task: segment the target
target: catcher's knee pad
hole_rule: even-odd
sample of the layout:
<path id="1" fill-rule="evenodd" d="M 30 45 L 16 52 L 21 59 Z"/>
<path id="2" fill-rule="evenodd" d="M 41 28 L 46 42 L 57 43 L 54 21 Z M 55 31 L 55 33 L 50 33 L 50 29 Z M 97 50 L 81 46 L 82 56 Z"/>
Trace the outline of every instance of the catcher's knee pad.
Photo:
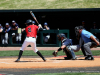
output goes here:
<path id="1" fill-rule="evenodd" d="M 66 48 L 63 49 L 63 50 L 68 58 L 72 58 L 72 55 L 71 57 L 69 50 L 68 52 Z"/>
<path id="2" fill-rule="evenodd" d="M 77 59 L 76 58 L 74 51 L 69 47 L 71 46 L 67 46 L 66 49 L 70 54 L 71 55 L 73 60 Z"/>

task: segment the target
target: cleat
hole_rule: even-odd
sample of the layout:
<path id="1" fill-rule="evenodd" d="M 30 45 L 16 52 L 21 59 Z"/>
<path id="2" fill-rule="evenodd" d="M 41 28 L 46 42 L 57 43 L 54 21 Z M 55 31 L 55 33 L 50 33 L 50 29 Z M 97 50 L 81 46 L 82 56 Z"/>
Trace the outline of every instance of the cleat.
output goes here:
<path id="1" fill-rule="evenodd" d="M 20 62 L 20 59 L 18 59 L 14 62 Z"/>
<path id="2" fill-rule="evenodd" d="M 84 59 L 87 60 L 94 60 L 94 57 L 92 56 L 88 56 Z"/>
<path id="3" fill-rule="evenodd" d="M 46 61 L 45 57 L 44 59 L 43 59 L 45 63 Z"/>
<path id="4" fill-rule="evenodd" d="M 65 60 L 71 60 L 73 58 L 69 57 L 64 57 Z"/>

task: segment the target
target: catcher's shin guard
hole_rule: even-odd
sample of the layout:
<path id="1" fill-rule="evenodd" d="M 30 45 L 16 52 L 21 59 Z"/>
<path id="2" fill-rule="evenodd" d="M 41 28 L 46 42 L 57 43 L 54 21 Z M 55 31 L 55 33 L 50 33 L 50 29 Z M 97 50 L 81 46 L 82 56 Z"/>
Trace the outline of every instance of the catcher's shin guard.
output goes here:
<path id="1" fill-rule="evenodd" d="M 74 51 L 69 47 L 71 46 L 67 46 L 66 49 L 70 54 L 72 56 L 72 60 L 75 60 L 76 58 Z"/>
<path id="2" fill-rule="evenodd" d="M 35 52 L 44 60 L 45 63 L 46 60 L 39 51 Z"/>
<path id="3" fill-rule="evenodd" d="M 72 57 L 69 52 L 68 52 L 66 48 L 63 49 L 63 50 L 65 53 L 67 57 L 67 59 L 72 59 Z"/>

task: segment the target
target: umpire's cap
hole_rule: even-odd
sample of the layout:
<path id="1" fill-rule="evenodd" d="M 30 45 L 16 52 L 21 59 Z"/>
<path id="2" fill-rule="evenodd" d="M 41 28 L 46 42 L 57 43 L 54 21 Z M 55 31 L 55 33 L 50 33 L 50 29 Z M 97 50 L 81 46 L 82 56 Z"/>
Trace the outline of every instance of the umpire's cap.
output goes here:
<path id="1" fill-rule="evenodd" d="M 32 20 L 28 19 L 30 20 L 27 20 L 25 24 L 28 25 L 32 25 Z"/>
<path id="2" fill-rule="evenodd" d="M 57 35 L 59 41 L 61 41 L 61 39 L 63 36 L 65 40 L 66 37 L 65 34 L 61 33 Z"/>

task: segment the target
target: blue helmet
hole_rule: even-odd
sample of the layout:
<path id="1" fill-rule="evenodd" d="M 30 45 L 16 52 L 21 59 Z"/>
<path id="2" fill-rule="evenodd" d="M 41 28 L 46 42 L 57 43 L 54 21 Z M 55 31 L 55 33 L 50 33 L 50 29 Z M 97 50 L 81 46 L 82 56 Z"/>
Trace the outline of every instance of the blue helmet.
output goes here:
<path id="1" fill-rule="evenodd" d="M 46 23 L 45 21 L 44 25 L 48 25 L 47 21 Z"/>
<path id="2" fill-rule="evenodd" d="M 65 34 L 61 33 L 57 35 L 59 41 L 61 41 L 62 36 L 65 40 L 66 37 Z"/>

